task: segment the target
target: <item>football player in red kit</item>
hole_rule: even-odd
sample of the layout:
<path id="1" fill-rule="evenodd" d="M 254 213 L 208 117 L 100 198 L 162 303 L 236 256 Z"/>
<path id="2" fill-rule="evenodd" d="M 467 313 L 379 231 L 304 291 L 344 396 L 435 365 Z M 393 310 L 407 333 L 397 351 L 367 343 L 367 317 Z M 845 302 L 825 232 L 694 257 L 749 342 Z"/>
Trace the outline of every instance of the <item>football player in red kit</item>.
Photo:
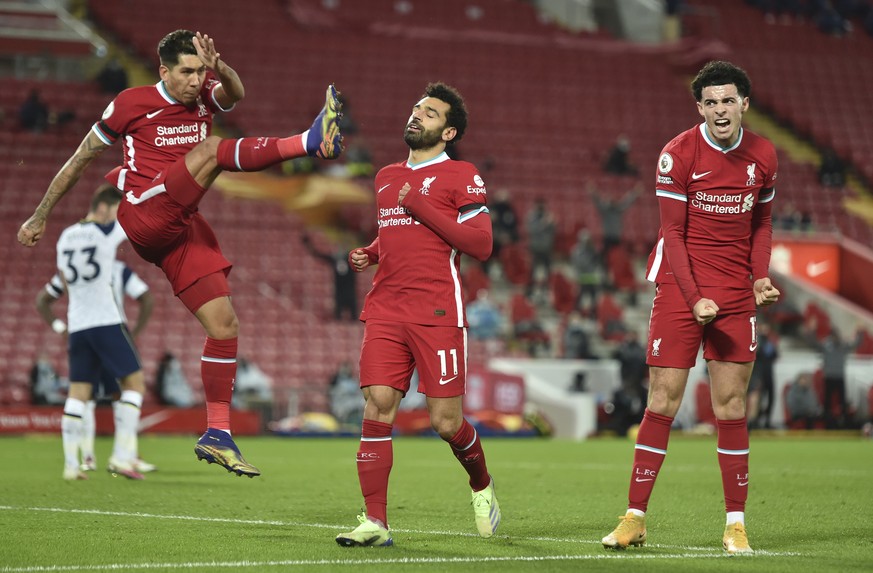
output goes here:
<path id="1" fill-rule="evenodd" d="M 138 254 L 162 269 L 176 294 L 204 328 L 207 336 L 201 359 L 201 371 L 207 405 L 207 429 L 195 447 L 197 458 L 219 464 L 238 475 L 257 476 L 261 472 L 242 457 L 230 434 L 230 407 L 237 354 L 239 323 L 231 302 L 227 277 L 232 265 L 222 254 L 213 230 L 197 209 L 202 197 L 221 171 L 256 171 L 289 159 L 306 155 L 328 159 L 338 157 L 342 148 L 337 119 L 341 114 L 336 89 L 328 86 L 325 106 L 308 131 L 287 138 L 259 137 L 224 139 L 210 135 L 214 113 L 229 110 L 244 97 L 244 87 L 237 73 L 222 60 L 211 37 L 186 30 L 177 30 L 164 37 L 158 45 L 160 81 L 154 85 L 130 88 L 118 94 L 50 184 L 34 214 L 19 228 L 18 241 L 31 247 L 43 236 L 48 216 L 61 197 L 71 189 L 92 160 L 119 139 L 123 146 L 123 163 L 105 177 L 126 195 L 118 210 L 118 220 Z"/>
<path id="2" fill-rule="evenodd" d="M 492 232 L 484 182 L 473 164 L 449 159 L 445 148 L 460 140 L 466 128 L 467 114 L 462 96 L 453 88 L 439 82 L 428 85 L 422 98 L 414 105 L 403 136 L 410 150 L 407 161 L 386 166 L 376 175 L 375 184 L 379 235 L 369 246 L 351 251 L 349 260 L 358 272 L 373 264 L 379 265 L 360 317 L 366 323 L 360 362 L 360 378 L 365 400 L 362 434 L 357 457 L 358 475 L 366 507 L 357 528 L 336 538 L 341 546 L 392 546 L 386 510 L 389 475 L 393 464 L 392 428 L 401 400 L 409 389 L 414 368 L 419 374 L 419 391 L 425 395 L 432 428 L 447 442 L 469 476 L 476 527 L 481 537 L 491 537 L 499 525 L 500 511 L 477 431 L 463 418 L 462 403 L 466 380 L 467 334 L 460 275 L 460 259 L 462 252 L 484 262 L 492 251 Z"/>
<path id="3" fill-rule="evenodd" d="M 646 542 L 645 511 L 666 454 L 670 429 L 683 397 L 689 370 L 695 363 L 701 344 L 711 378 L 712 402 L 718 425 L 717 449 L 727 516 L 722 546 L 730 553 L 750 553 L 744 514 L 749 484 L 749 438 L 745 414 L 746 394 L 756 351 L 756 305 L 771 305 L 780 295 L 768 277 L 772 230 L 771 209 L 777 174 L 777 155 L 771 142 L 741 127 L 742 116 L 748 108 L 751 84 L 746 72 L 730 63 L 717 60 L 704 65 L 690 86 L 703 122 L 677 136 L 664 147 L 658 162 L 655 188 L 659 203 L 661 226 L 657 243 L 649 258 L 646 277 L 657 285 L 650 323 L 647 362 L 650 367 L 650 385 L 647 408 L 636 439 L 628 507 L 617 528 L 601 541 L 606 548 L 622 549 L 630 545 L 640 546 Z"/>

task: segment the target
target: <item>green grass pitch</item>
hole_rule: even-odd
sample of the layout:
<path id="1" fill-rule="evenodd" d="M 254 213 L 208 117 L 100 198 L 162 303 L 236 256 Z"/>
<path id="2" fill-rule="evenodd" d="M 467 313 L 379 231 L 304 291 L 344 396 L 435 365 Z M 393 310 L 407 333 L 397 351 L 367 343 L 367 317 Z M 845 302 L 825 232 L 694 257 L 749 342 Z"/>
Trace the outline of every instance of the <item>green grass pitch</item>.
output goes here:
<path id="1" fill-rule="evenodd" d="M 504 517 L 497 537 L 487 540 L 476 537 L 466 476 L 445 443 L 435 438 L 397 437 L 394 441 L 395 462 L 389 489 L 389 517 L 396 546 L 388 548 L 341 548 L 333 537 L 354 527 L 362 502 L 355 469 L 356 439 L 238 438 L 242 451 L 264 474 L 257 479 L 240 478 L 197 460 L 192 452 L 196 437 L 142 437 L 140 454 L 160 468 L 140 483 L 113 476 L 104 471 L 112 440 L 97 439 L 99 470 L 87 482 L 63 482 L 60 436 L 0 437 L 5 464 L 0 473 L 0 573 L 96 571 L 276 572 L 281 571 L 421 571 L 482 572 L 547 571 L 730 572 L 873 571 L 873 440 L 853 439 L 752 437 L 750 498 L 745 515 L 754 555 L 728 557 L 721 548 L 724 514 L 714 437 L 685 437 L 674 433 L 647 515 L 648 545 L 610 553 L 599 544 L 625 509 L 632 450 L 630 440 L 607 438 L 578 443 L 556 440 L 485 438 L 484 446 Z"/>

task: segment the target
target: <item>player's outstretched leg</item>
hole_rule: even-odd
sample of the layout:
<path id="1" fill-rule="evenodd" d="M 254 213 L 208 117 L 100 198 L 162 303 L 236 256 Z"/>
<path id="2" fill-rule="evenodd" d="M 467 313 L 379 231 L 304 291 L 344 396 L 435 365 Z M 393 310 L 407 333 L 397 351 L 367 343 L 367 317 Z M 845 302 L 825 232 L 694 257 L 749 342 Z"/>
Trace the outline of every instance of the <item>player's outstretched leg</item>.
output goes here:
<path id="1" fill-rule="evenodd" d="M 723 538 L 723 546 L 726 551 L 731 554 L 744 553 L 753 553 L 753 549 L 750 547 L 745 529 L 744 524 L 737 522 L 726 526 Z"/>
<path id="2" fill-rule="evenodd" d="M 607 536 L 602 539 L 603 546 L 607 549 L 626 549 L 628 545 L 635 546 L 641 546 L 645 544 L 647 534 L 644 516 L 639 516 L 630 511 L 623 516 L 619 517 L 620 521 L 619 525 Z"/>
<path id="3" fill-rule="evenodd" d="M 482 490 L 472 492 L 472 505 L 474 512 L 476 525 L 480 536 L 484 538 L 489 538 L 496 532 L 500 522 L 501 514 L 498 502 L 495 493 L 494 481 L 492 479 L 488 486 Z"/>
<path id="4" fill-rule="evenodd" d="M 305 138 L 305 147 L 308 155 L 325 159 L 335 159 L 342 153 L 342 136 L 337 122 L 342 115 L 341 111 L 342 105 L 338 98 L 338 93 L 333 83 L 326 89 L 326 99 L 324 107 L 315 119 Z"/>
<path id="5" fill-rule="evenodd" d="M 357 517 L 360 525 L 351 532 L 341 534 L 336 537 L 336 541 L 340 546 L 347 547 L 365 547 L 388 546 L 393 545 L 393 540 L 387 527 L 380 520 L 367 516 L 366 511 Z"/>
<path id="6" fill-rule="evenodd" d="M 216 463 L 226 468 L 228 472 L 232 472 L 240 476 L 244 475 L 252 478 L 260 475 L 260 471 L 254 466 L 246 462 L 230 435 L 226 432 L 213 428 L 208 428 L 197 443 L 194 450 L 198 460 L 206 460 L 209 464 Z"/>

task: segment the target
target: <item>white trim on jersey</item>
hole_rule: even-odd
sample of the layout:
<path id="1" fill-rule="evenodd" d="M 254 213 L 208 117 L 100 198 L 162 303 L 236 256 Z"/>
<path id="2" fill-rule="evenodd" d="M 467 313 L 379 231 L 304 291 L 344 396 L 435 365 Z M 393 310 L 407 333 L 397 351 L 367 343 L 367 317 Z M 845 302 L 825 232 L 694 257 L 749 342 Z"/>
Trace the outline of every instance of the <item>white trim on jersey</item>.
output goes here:
<path id="1" fill-rule="evenodd" d="M 655 253 L 650 272 L 646 277 L 646 280 L 655 283 L 661 264 L 663 263 L 664 253 L 664 240 L 662 236 L 659 240 L 656 246 Z"/>
<path id="2" fill-rule="evenodd" d="M 229 108 L 225 108 L 219 103 L 215 97 L 215 92 L 218 87 L 222 86 L 222 82 L 217 82 L 210 90 L 210 98 L 218 109 L 224 112 L 228 112 L 234 109 L 236 104 L 232 104 Z"/>
<path id="3" fill-rule="evenodd" d="M 407 160 L 406 167 L 413 170 L 417 170 L 428 166 L 444 162 L 450 160 L 450 158 L 446 152 L 442 152 L 441 154 L 429 160 L 413 165 Z"/>
<path id="4" fill-rule="evenodd" d="M 459 213 L 457 220 L 458 223 L 462 223 L 466 221 L 471 219 L 477 215 L 483 213 L 488 214 L 489 212 L 487 206 L 483 205 L 481 207 L 463 213 Z"/>
<path id="5" fill-rule="evenodd" d="M 740 127 L 737 141 L 729 147 L 725 148 L 720 145 L 711 139 L 705 122 L 699 126 L 701 134 L 708 145 L 712 148 L 725 154 L 739 147 L 742 141 L 744 132 L 742 127 Z"/>
<path id="6" fill-rule="evenodd" d="M 457 327 L 464 327 L 464 311 L 461 285 L 459 276 L 456 267 L 454 263 L 455 259 L 458 255 L 458 249 L 453 248 L 450 254 L 449 262 L 449 266 L 452 278 L 454 289 L 454 297 L 456 306 L 457 318 Z"/>
<path id="7" fill-rule="evenodd" d="M 175 104 L 180 103 L 171 96 L 164 83 L 163 79 L 155 84 L 155 86 L 158 92 L 167 102 L 171 104 Z"/>
<path id="8" fill-rule="evenodd" d="M 114 142 L 106 137 L 97 127 L 97 123 L 93 124 L 91 129 L 94 133 L 102 142 L 108 146 L 111 146 Z"/>
<path id="9" fill-rule="evenodd" d="M 656 196 L 659 197 L 681 201 L 687 203 L 688 197 L 682 194 L 660 189 L 656 189 Z"/>
<path id="10" fill-rule="evenodd" d="M 213 363 L 227 364 L 231 364 L 236 363 L 237 360 L 234 358 L 219 358 L 213 357 L 201 356 L 201 361 Z"/>
<path id="11" fill-rule="evenodd" d="M 135 196 L 131 190 L 126 195 L 126 200 L 130 203 L 135 205 L 141 203 L 162 193 L 166 192 L 166 188 L 164 184 L 160 184 L 147 190 L 138 197 Z"/>

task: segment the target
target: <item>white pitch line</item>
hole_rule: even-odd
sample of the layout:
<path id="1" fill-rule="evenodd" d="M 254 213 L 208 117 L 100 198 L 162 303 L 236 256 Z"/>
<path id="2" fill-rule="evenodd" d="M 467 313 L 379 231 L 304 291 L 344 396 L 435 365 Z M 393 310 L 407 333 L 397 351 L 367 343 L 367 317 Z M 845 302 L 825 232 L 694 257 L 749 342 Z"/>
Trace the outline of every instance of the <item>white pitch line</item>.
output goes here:
<path id="1" fill-rule="evenodd" d="M 594 555 L 571 555 L 463 558 L 411 558 L 364 560 L 299 560 L 252 562 L 248 561 L 220 563 L 216 562 L 202 562 L 166 564 L 113 564 L 98 566 L 37 566 L 12 568 L 8 567 L 0 568 L 0 573 L 31 573 L 91 570 L 168 569 L 189 569 L 199 567 L 247 567 L 292 566 L 383 564 L 480 563 L 506 561 L 544 561 L 577 560 L 694 558 L 716 558 L 731 557 L 720 549 L 709 547 L 696 547 L 649 544 L 653 548 L 682 551 L 683 553 L 668 555 L 614 553 Z M 345 526 L 339 525 L 273 520 L 249 520 L 233 518 L 223 518 L 157 514 L 86 509 L 78 509 L 47 507 L 24 507 L 0 505 L 0 510 L 47 512 L 141 518 L 177 520 L 254 525 L 293 527 L 303 527 L 338 530 Z M 533 536 L 511 536 L 499 535 L 495 537 L 523 541 L 533 541 L 600 545 L 599 541 L 582 539 Z M 443 535 L 479 537 L 471 533 L 435 530 L 391 529 L 395 532 L 429 535 Z M 756 551 L 756 556 L 800 556 L 801 553 Z"/>
<path id="2" fill-rule="evenodd" d="M 612 553 L 597 555 L 506 556 L 478 557 L 359 559 L 249 561 L 168 563 L 120 563 L 101 565 L 73 566 L 75 565 L 50 566 L 6 567 L 0 568 L 0 573 L 40 573 L 59 572 L 170 569 L 219 568 L 307 567 L 318 566 L 402 565 L 457 564 L 468 564 L 502 562 L 535 562 L 625 560 L 630 559 L 643 560 L 690 559 L 713 558 L 726 559 L 733 558 L 726 554 L 703 555 L 694 553 L 667 555 L 636 555 Z M 755 555 L 782 556 L 787 553 L 759 552 Z M 742 555 L 741 559 L 753 558 Z"/>

